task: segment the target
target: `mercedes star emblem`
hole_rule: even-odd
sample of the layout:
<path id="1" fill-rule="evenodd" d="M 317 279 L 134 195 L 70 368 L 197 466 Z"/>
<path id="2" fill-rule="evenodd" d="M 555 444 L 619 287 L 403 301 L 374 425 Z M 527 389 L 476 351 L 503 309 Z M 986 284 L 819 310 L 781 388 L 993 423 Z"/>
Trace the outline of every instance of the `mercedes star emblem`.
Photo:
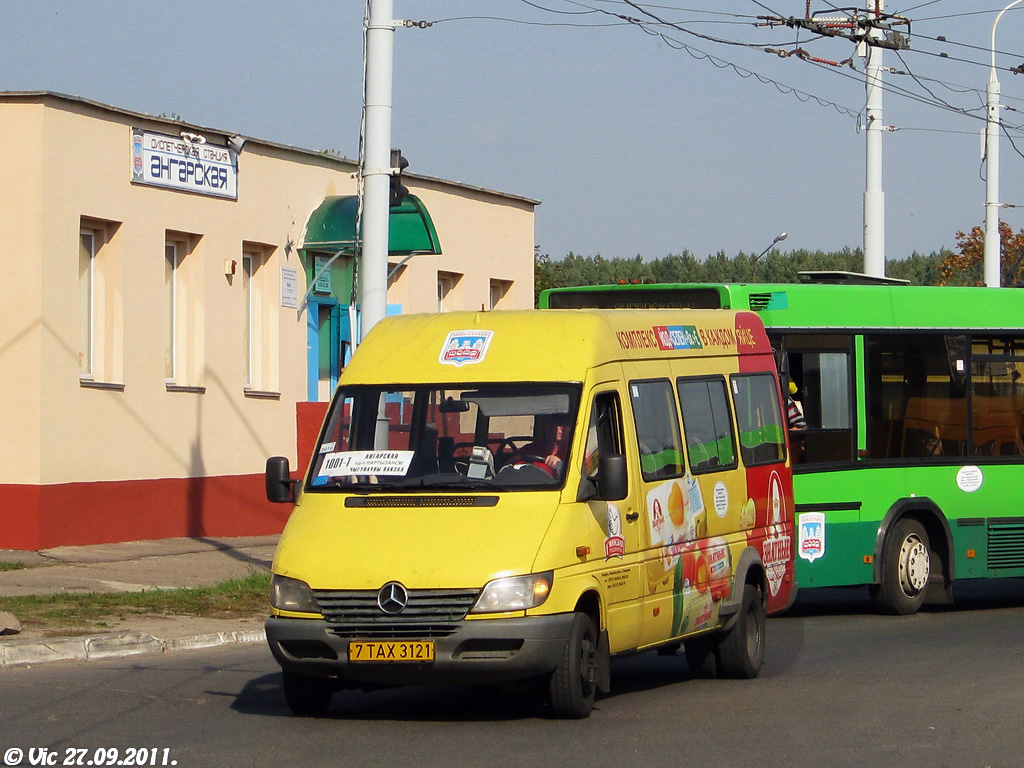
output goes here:
<path id="1" fill-rule="evenodd" d="M 377 600 L 378 605 L 383 612 L 392 615 L 398 614 L 406 607 L 409 597 L 407 589 L 401 584 L 397 582 L 389 582 L 380 589 Z"/>

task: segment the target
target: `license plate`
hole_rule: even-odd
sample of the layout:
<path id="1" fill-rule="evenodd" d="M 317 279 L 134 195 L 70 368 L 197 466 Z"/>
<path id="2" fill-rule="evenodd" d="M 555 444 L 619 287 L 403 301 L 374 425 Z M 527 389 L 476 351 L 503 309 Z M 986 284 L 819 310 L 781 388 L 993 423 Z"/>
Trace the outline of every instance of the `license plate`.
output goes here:
<path id="1" fill-rule="evenodd" d="M 434 643 L 430 641 L 354 641 L 349 643 L 349 660 L 353 662 L 430 662 L 434 660 Z"/>

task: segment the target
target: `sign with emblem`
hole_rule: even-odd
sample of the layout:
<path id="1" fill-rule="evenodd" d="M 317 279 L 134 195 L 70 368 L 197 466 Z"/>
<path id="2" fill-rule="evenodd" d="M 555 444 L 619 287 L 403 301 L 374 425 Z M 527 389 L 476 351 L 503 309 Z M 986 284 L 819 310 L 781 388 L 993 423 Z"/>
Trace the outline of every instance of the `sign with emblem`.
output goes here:
<path id="1" fill-rule="evenodd" d="M 485 330 L 462 330 L 453 331 L 448 334 L 439 356 L 439 363 L 460 367 L 464 365 L 478 363 L 484 360 L 493 336 L 493 331 Z"/>
<path id="2" fill-rule="evenodd" d="M 138 128 L 133 128 L 131 134 L 131 149 L 132 159 L 131 182 L 173 189 L 229 199 L 238 199 L 238 154 L 227 146 L 206 143 L 205 138 L 187 133 L 180 137 L 149 132 Z"/>
<path id="3" fill-rule="evenodd" d="M 801 558 L 811 562 L 825 555 L 825 514 L 820 512 L 807 512 L 799 515 L 798 540 L 798 553 Z"/>

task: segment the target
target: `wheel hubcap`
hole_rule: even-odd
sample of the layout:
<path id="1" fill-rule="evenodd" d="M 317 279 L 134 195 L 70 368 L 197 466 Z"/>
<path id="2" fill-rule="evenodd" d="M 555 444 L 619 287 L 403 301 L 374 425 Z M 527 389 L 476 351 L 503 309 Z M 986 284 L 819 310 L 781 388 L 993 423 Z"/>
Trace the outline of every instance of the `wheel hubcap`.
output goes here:
<path id="1" fill-rule="evenodd" d="M 581 660 L 580 667 L 582 690 L 584 695 L 588 695 L 595 685 L 596 675 L 596 647 L 591 638 L 585 637 L 581 644 Z"/>
<path id="2" fill-rule="evenodd" d="M 927 583 L 930 571 L 930 566 L 928 550 L 921 539 L 913 533 L 905 539 L 900 549 L 899 564 L 899 575 L 900 585 L 905 594 L 912 596 L 922 591 Z"/>
<path id="3" fill-rule="evenodd" d="M 760 651 L 761 637 L 760 629 L 756 617 L 756 612 L 752 608 L 748 614 L 747 647 L 748 657 L 752 659 L 756 658 Z"/>

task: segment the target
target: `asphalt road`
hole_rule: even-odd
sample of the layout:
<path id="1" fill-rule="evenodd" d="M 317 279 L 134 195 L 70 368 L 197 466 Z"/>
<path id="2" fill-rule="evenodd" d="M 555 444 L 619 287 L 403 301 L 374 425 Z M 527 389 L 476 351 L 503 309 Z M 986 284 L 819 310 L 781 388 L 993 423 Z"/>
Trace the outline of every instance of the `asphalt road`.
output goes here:
<path id="1" fill-rule="evenodd" d="M 484 688 L 402 689 L 337 694 L 328 717 L 312 719 L 291 716 L 284 703 L 276 665 L 262 643 L 103 662 L 57 664 L 0 670 L 0 765 L 10 764 L 11 750 L 23 750 L 22 766 L 49 756 L 55 766 L 108 760 L 116 746 L 123 761 L 134 747 L 147 764 L 211 768 L 243 766 L 558 766 L 785 766 L 1016 767 L 1024 765 L 1024 581 L 958 588 L 956 609 L 930 609 L 911 617 L 887 617 L 871 614 L 865 590 L 820 590 L 804 592 L 792 613 L 769 621 L 767 663 L 756 681 L 692 680 L 683 659 L 644 654 L 614 664 L 612 695 L 601 698 L 588 721 L 549 721 L 528 695 Z"/>

